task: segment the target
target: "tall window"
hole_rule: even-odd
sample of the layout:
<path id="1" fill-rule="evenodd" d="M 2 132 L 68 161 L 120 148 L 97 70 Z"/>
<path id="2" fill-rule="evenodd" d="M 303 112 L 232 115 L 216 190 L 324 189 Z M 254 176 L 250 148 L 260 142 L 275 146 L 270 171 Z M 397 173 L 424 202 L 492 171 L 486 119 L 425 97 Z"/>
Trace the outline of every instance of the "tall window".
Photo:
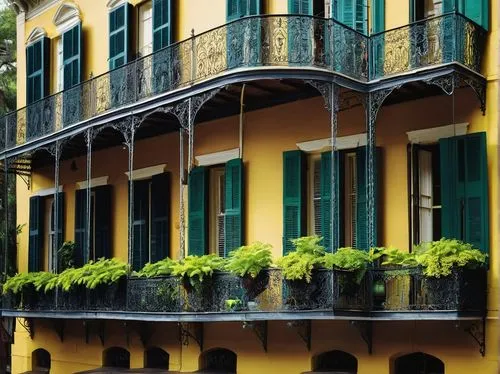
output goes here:
<path id="1" fill-rule="evenodd" d="M 75 263 L 80 266 L 91 260 L 96 260 L 102 257 L 110 257 L 111 253 L 111 186 L 106 185 L 102 186 L 94 187 L 91 190 L 91 195 L 90 208 L 87 204 L 87 188 L 75 190 L 75 242 L 76 246 L 75 251 Z M 90 242 L 87 248 L 87 242 L 90 238 Z M 87 233 L 90 228 L 90 235 Z"/>
<path id="2" fill-rule="evenodd" d="M 439 144 L 433 144 L 425 146 L 411 145 L 411 199 L 412 203 L 411 208 L 412 218 L 412 244 L 418 244 L 440 239 L 442 235 L 441 228 L 441 181 Z"/>
<path id="3" fill-rule="evenodd" d="M 151 54 L 153 50 L 153 36 L 152 9 L 152 5 L 151 0 L 140 5 L 138 10 L 139 16 L 139 23 L 138 46 L 138 51 L 140 56 L 145 56 Z"/>
<path id="4" fill-rule="evenodd" d="M 358 192 L 357 155 L 355 151 L 345 151 L 341 158 L 337 178 L 342 179 L 337 181 L 339 190 L 339 202 L 341 218 L 343 222 L 340 233 L 341 237 L 340 242 L 342 246 L 358 247 L 362 244 L 357 241 L 358 219 Z M 322 191 L 322 179 L 328 178 L 330 174 L 325 169 L 319 154 L 309 156 L 309 187 L 308 194 L 309 196 L 308 233 L 312 235 L 324 236 L 326 228 L 322 221 L 328 218 L 329 214 L 323 210 L 327 209 L 331 209 L 328 191 Z M 327 198 L 327 203 L 321 201 Z"/>
<path id="5" fill-rule="evenodd" d="M 489 246 L 488 178 L 486 143 L 486 133 L 475 133 L 467 135 L 439 139 L 439 144 L 413 145 L 409 147 L 410 175 L 409 192 L 410 198 L 412 244 L 438 239 L 442 237 L 459 239 L 470 243 L 487 253 Z"/>
<path id="6" fill-rule="evenodd" d="M 243 215 L 244 188 L 243 183 L 243 163 L 240 158 L 230 160 L 223 166 L 208 167 L 204 166 L 197 167 L 192 170 L 189 177 L 189 205 L 188 242 L 189 254 L 196 255 L 202 255 L 208 253 L 215 253 L 224 256 L 232 250 L 243 245 L 243 232 L 244 228 Z"/>
<path id="7" fill-rule="evenodd" d="M 133 238 L 132 261 L 134 270 L 139 270 L 148 262 L 155 262 L 168 256 L 169 252 L 169 217 L 170 179 L 168 173 L 163 173 L 154 176 L 148 179 L 134 181 L 133 224 Z"/>
<path id="8" fill-rule="evenodd" d="M 443 10 L 443 0 L 413 0 L 412 8 L 413 16 L 413 21 L 423 20 L 424 19 L 442 14 Z"/>
<path id="9" fill-rule="evenodd" d="M 209 251 L 218 255 L 224 257 L 225 243 L 225 225 L 224 227 L 225 219 L 225 168 L 223 167 L 215 167 L 210 169 L 210 179 L 209 192 L 210 198 L 209 203 L 210 219 L 209 223 L 210 243 Z"/>

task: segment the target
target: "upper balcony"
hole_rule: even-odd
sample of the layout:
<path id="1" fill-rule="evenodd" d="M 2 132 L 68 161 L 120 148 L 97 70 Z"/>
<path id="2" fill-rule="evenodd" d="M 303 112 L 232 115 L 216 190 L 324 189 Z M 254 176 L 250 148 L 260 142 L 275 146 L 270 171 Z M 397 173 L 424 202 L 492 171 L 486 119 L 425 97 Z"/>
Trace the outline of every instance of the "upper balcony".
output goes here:
<path id="1" fill-rule="evenodd" d="M 54 138 L 75 131 L 83 126 L 109 122 L 156 105 L 161 100 L 163 104 L 188 97 L 203 89 L 259 79 L 278 78 L 320 79 L 335 82 L 341 86 L 361 92 L 366 92 L 388 85 L 398 86 L 416 76 L 424 80 L 437 76 L 440 70 L 451 67 L 482 80 L 480 72 L 486 34 L 485 30 L 461 14 L 451 13 L 373 35 L 369 37 L 330 19 L 293 15 L 270 15 L 246 17 L 169 46 L 152 54 L 135 60 L 119 68 L 93 78 L 67 90 L 54 94 L 9 114 L 0 119 L 5 127 L 0 133 L 0 152 L 7 156 L 22 153 Z"/>

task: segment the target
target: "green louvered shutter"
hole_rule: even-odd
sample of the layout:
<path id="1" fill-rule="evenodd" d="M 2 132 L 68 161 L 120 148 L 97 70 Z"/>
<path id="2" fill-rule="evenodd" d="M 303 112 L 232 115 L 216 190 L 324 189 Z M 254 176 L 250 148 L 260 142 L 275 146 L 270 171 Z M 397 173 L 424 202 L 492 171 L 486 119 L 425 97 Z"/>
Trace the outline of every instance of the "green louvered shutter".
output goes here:
<path id="1" fill-rule="evenodd" d="M 456 10 L 457 0 L 443 0 L 442 4 L 443 12 L 444 13 L 452 12 Z M 416 14 L 415 8 L 417 5 L 418 0 L 412 0 L 413 10 L 414 14 Z M 418 21 L 415 18 L 410 21 Z M 481 0 L 473 0 L 476 1 L 483 1 Z"/>
<path id="2" fill-rule="evenodd" d="M 295 14 L 312 15 L 312 0 L 288 0 L 288 6 L 289 14 Z"/>
<path id="3" fill-rule="evenodd" d="M 130 17 L 132 10 L 132 5 L 128 3 L 112 10 L 109 14 L 109 69 L 111 70 L 128 63 L 130 56 L 130 38 L 128 29 L 130 22 Z"/>
<path id="4" fill-rule="evenodd" d="M 238 158 L 227 162 L 225 168 L 225 205 L 224 228 L 224 255 L 226 256 L 230 251 L 243 245 L 243 234 L 244 228 L 243 213 L 244 191 L 244 181 L 243 177 L 244 171 L 242 159 Z"/>
<path id="5" fill-rule="evenodd" d="M 263 0 L 248 0 L 248 4 L 249 8 L 246 14 L 249 15 L 257 15 L 261 14 L 262 5 L 261 2 Z"/>
<path id="6" fill-rule="evenodd" d="M 332 251 L 333 248 L 332 243 L 333 228 L 332 227 L 333 223 L 332 216 L 332 187 L 331 183 L 332 171 L 332 163 L 331 152 L 329 151 L 321 154 L 320 190 L 321 194 L 321 235 L 323 238 L 323 244 L 328 251 Z"/>
<path id="7" fill-rule="evenodd" d="M 366 147 L 359 147 L 356 151 L 356 163 L 357 195 L 356 199 L 357 203 L 356 216 L 355 239 L 355 248 L 368 250 L 370 246 L 368 239 L 368 215 L 367 184 L 367 170 L 366 159 L 367 155 Z M 374 244 L 377 245 L 378 241 L 378 224 L 377 220 L 378 212 L 378 173 L 381 151 L 378 147 L 375 149 L 374 160 L 375 169 L 374 182 L 375 197 L 374 206 L 374 231 Z"/>
<path id="8" fill-rule="evenodd" d="M 335 19 L 344 24 L 362 33 L 366 33 L 367 29 L 367 11 L 366 0 L 337 0 L 332 6 L 332 12 Z M 336 9 L 333 9 L 334 5 Z"/>
<path id="9" fill-rule="evenodd" d="M 96 259 L 103 258 L 111 258 L 112 235 L 111 231 L 112 201 L 112 185 L 104 185 L 92 189 L 94 193 L 95 224 L 90 226 L 95 227 L 94 238 L 94 248 L 91 248 L 91 253 L 93 252 Z"/>
<path id="10" fill-rule="evenodd" d="M 475 133 L 469 135 L 444 139 L 440 139 L 442 199 L 442 236 L 449 238 L 456 238 L 472 244 L 485 252 L 489 252 L 489 224 L 487 160 L 486 145 L 486 133 Z"/>
<path id="11" fill-rule="evenodd" d="M 27 95 L 27 105 L 41 99 L 49 94 L 50 90 L 50 38 L 45 37 L 29 45 L 26 50 L 27 87 L 26 89 Z"/>
<path id="12" fill-rule="evenodd" d="M 489 29 L 489 0 L 458 0 L 459 7 L 459 11 L 472 20 L 487 30 Z"/>
<path id="13" fill-rule="evenodd" d="M 345 208 L 345 154 L 341 151 L 336 151 L 334 154 L 334 165 L 337 176 L 335 180 L 334 191 L 336 198 L 336 215 L 333 220 L 334 227 L 333 248 L 335 250 L 345 245 L 345 234 L 344 236 L 345 222 L 344 216 Z"/>
<path id="14" fill-rule="evenodd" d="M 228 22 L 236 19 L 240 18 L 241 14 L 240 13 L 240 5 L 241 0 L 227 0 L 227 15 L 226 19 Z"/>
<path id="15" fill-rule="evenodd" d="M 63 58 L 64 80 L 64 90 L 68 89 L 80 83 L 82 79 L 82 43 L 81 22 L 63 34 Z"/>
<path id="16" fill-rule="evenodd" d="M 385 0 L 372 0 L 372 33 L 376 33 L 381 32 L 385 30 Z"/>
<path id="17" fill-rule="evenodd" d="M 133 192 L 134 197 L 133 206 L 133 237 L 132 260 L 132 266 L 133 270 L 139 270 L 148 262 L 149 258 L 149 188 L 150 180 L 141 180 L 139 181 L 134 181 Z"/>
<path id="18" fill-rule="evenodd" d="M 306 220 L 307 222 L 306 211 L 306 157 L 302 151 L 288 151 L 283 153 L 283 254 L 285 255 L 293 249 L 293 245 L 289 240 L 298 238 L 306 234 Z"/>
<path id="19" fill-rule="evenodd" d="M 355 239 L 354 243 L 356 248 L 367 250 L 369 245 L 368 244 L 367 230 L 368 226 L 368 219 L 367 215 L 368 211 L 367 206 L 367 195 L 366 172 L 366 147 L 359 147 L 356 151 L 356 179 L 357 183 L 356 190 L 357 195 L 356 200 L 357 205 L 356 210 L 355 235 Z"/>
<path id="20" fill-rule="evenodd" d="M 151 187 L 151 262 L 156 262 L 169 256 L 170 226 L 169 218 L 170 206 L 170 200 L 171 196 L 170 189 L 170 173 L 163 173 L 158 175 L 153 176 Z"/>
<path id="21" fill-rule="evenodd" d="M 153 53 L 161 49 L 166 47 L 172 43 L 171 12 L 171 0 L 153 0 Z"/>
<path id="22" fill-rule="evenodd" d="M 60 192 L 56 195 L 58 208 L 57 217 L 57 238 L 56 247 L 58 251 L 64 242 L 65 232 L 65 192 Z"/>
<path id="23" fill-rule="evenodd" d="M 191 172 L 189 176 L 188 189 L 188 206 L 189 210 L 188 217 L 188 255 L 205 255 L 208 251 L 208 170 L 204 167 L 195 167 Z"/>
<path id="24" fill-rule="evenodd" d="M 87 217 L 88 217 L 86 213 L 87 209 L 87 193 L 86 189 L 78 189 L 75 193 L 75 230 L 74 235 L 75 249 L 74 256 L 75 266 L 82 266 L 87 260 L 85 255 L 87 239 Z"/>
<path id="25" fill-rule="evenodd" d="M 42 197 L 38 196 L 34 196 L 30 198 L 29 209 L 29 238 L 28 261 L 28 271 L 31 272 L 40 271 L 42 268 L 42 252 L 44 240 L 44 201 Z"/>

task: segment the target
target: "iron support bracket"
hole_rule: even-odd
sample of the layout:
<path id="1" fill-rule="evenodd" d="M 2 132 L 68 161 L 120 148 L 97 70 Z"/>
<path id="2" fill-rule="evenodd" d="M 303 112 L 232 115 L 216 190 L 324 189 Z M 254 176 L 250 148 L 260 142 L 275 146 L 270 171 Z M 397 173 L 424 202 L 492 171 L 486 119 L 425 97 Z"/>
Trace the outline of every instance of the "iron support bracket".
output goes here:
<path id="1" fill-rule="evenodd" d="M 484 357 L 486 352 L 486 318 L 484 317 L 479 321 L 475 321 L 468 325 L 463 328 L 463 331 L 473 338 L 473 339 L 479 347 L 479 351 L 482 357 Z M 459 322 L 456 327 L 458 328 L 461 326 Z"/>
<path id="2" fill-rule="evenodd" d="M 297 334 L 306 345 L 307 350 L 311 352 L 311 347 L 312 325 L 312 321 L 310 320 L 303 320 L 299 321 L 291 321 L 287 322 L 287 327 L 296 329 Z"/>
<path id="3" fill-rule="evenodd" d="M 245 321 L 242 326 L 245 329 L 249 329 L 253 331 L 261 343 L 262 346 L 265 352 L 267 352 L 268 330 L 268 321 L 253 321 L 249 322 Z"/>
<path id="4" fill-rule="evenodd" d="M 64 342 L 64 337 L 65 323 L 63 319 L 54 319 L 53 322 L 53 326 L 54 330 L 58 336 L 60 341 L 60 342 Z"/>
<path id="5" fill-rule="evenodd" d="M 372 321 L 351 321 L 351 325 L 356 328 L 359 332 L 361 336 L 361 337 L 366 344 L 368 349 L 368 353 L 371 355 L 373 351 L 373 326 Z"/>
<path id="6" fill-rule="evenodd" d="M 31 339 L 33 339 L 35 335 L 35 326 L 34 319 L 30 318 L 22 318 L 24 319 L 20 319 L 19 321 L 22 327 L 28 332 Z"/>

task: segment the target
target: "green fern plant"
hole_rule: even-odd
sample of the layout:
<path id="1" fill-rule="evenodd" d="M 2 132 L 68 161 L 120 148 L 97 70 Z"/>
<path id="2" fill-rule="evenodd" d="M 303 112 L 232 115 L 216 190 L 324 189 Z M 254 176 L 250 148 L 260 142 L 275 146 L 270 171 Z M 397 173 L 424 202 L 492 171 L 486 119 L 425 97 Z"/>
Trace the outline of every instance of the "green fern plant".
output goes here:
<path id="1" fill-rule="evenodd" d="M 90 261 L 82 267 L 75 269 L 71 268 L 64 271 L 59 275 L 57 285 L 61 287 L 64 291 L 70 291 L 73 287 L 81 285 L 84 286 L 88 289 L 94 289 L 101 285 L 109 285 L 117 282 L 128 274 L 129 270 L 129 266 L 125 263 L 117 259 L 106 259 L 102 258 L 94 262 L 95 261 Z"/>
<path id="2" fill-rule="evenodd" d="M 153 263 L 148 263 L 139 271 L 133 274 L 139 277 L 145 277 L 147 278 L 172 275 L 173 266 L 175 262 L 168 257 L 164 259 Z"/>
<path id="3" fill-rule="evenodd" d="M 269 244 L 259 242 L 255 242 L 250 245 L 241 247 L 230 252 L 227 262 L 226 269 L 232 273 L 241 277 L 249 276 L 253 278 L 257 277 L 261 270 L 270 267 L 272 263 L 272 246 Z"/>
<path id="4" fill-rule="evenodd" d="M 485 266 L 487 259 L 487 255 L 476 249 L 470 244 L 454 239 L 448 239 L 442 238 L 441 240 L 423 244 L 415 248 L 414 253 L 415 259 L 418 265 L 423 267 L 423 275 L 437 278 L 450 275 L 454 268 L 476 268 Z"/>
<path id="5" fill-rule="evenodd" d="M 59 271 L 63 271 L 69 268 L 74 267 L 75 263 L 75 249 L 76 245 L 73 241 L 64 242 L 58 251 Z"/>
<path id="6" fill-rule="evenodd" d="M 32 286 L 38 292 L 42 291 L 47 292 L 54 289 L 56 285 L 57 275 L 53 273 L 47 272 L 33 272 L 29 273 L 19 273 L 14 276 L 7 279 L 3 286 L 3 293 L 6 294 L 10 292 L 17 294 L 27 290 L 28 287 Z"/>
<path id="7" fill-rule="evenodd" d="M 290 252 L 282 258 L 278 259 L 277 263 L 282 269 L 283 277 L 287 280 L 304 280 L 308 283 L 310 283 L 312 278 L 312 273 L 314 269 L 320 268 L 324 267 L 324 257 L 326 253 L 325 248 L 320 244 L 323 238 L 318 236 L 309 236 L 291 240 L 295 248 L 295 251 Z"/>
<path id="8" fill-rule="evenodd" d="M 188 256 L 185 258 L 174 263 L 172 267 L 172 275 L 188 280 L 191 285 L 195 287 L 200 285 L 206 277 L 211 277 L 214 271 L 223 270 L 225 266 L 225 259 L 212 254 L 211 255 L 195 256 Z"/>

